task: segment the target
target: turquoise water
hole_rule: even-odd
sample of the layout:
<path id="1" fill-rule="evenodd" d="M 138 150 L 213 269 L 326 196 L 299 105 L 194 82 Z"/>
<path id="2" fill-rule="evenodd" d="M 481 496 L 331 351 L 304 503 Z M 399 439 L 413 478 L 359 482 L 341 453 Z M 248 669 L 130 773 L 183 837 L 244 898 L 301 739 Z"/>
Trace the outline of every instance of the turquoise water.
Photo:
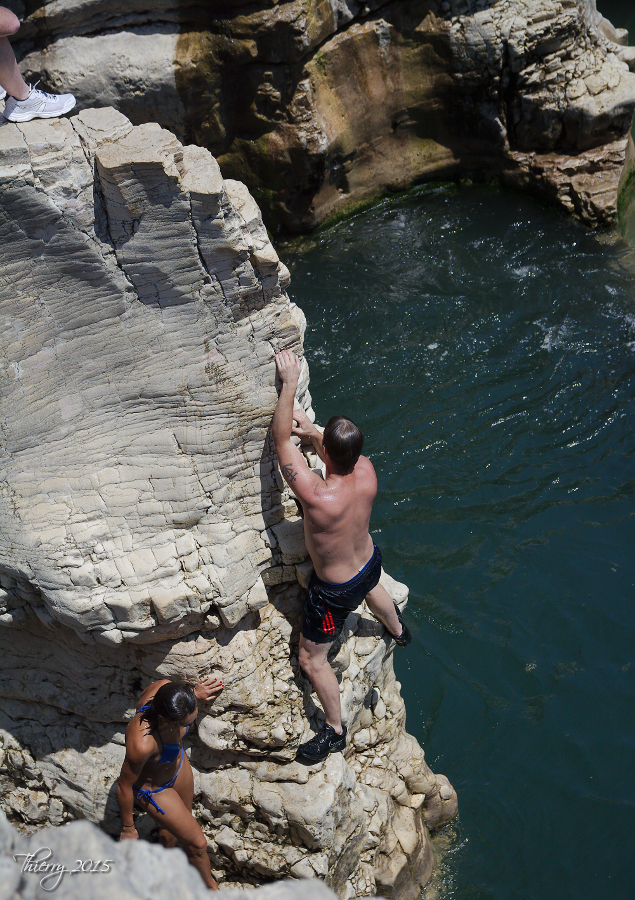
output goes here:
<path id="1" fill-rule="evenodd" d="M 447 775 L 459 793 L 460 817 L 438 840 L 439 865 L 426 897 L 509 900 L 633 900 L 634 705 L 633 614 L 635 511 L 635 270 L 620 244 L 595 239 L 580 226 L 521 196 L 488 190 L 438 186 L 378 206 L 307 243 L 279 248 L 292 271 L 291 296 L 307 314 L 306 354 L 310 364 L 313 404 L 320 422 L 343 411 L 361 425 L 380 483 L 371 526 L 389 572 L 411 588 L 406 617 L 415 636 L 411 647 L 395 652 L 395 665 L 408 711 L 408 729 L 424 746 L 430 767 Z"/>

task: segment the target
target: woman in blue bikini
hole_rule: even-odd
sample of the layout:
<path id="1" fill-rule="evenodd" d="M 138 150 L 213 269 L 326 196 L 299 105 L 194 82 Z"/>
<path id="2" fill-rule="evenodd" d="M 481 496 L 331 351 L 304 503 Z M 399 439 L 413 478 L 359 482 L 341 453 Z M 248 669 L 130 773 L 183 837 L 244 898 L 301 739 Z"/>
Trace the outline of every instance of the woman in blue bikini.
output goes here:
<path id="1" fill-rule="evenodd" d="M 192 771 L 181 741 L 197 717 L 199 703 L 215 699 L 223 689 L 223 683 L 218 679 L 207 676 L 193 687 L 164 680 L 153 682 L 141 695 L 136 714 L 126 728 L 126 754 L 117 786 L 117 796 L 123 824 L 120 840 L 138 839 L 133 818 L 134 803 L 161 825 L 159 841 L 167 847 L 180 846 L 186 853 L 191 864 L 198 869 L 206 885 L 212 889 L 219 889 L 211 874 L 206 837 L 192 814 L 194 787 Z"/>

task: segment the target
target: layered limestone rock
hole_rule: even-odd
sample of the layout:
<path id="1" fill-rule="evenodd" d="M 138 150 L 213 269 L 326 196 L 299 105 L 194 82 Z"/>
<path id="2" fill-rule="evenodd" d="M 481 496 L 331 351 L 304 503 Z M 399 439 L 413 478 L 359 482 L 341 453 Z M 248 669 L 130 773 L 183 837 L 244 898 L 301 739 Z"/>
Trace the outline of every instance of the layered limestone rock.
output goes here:
<path id="1" fill-rule="evenodd" d="M 172 900 L 176 896 L 181 900 L 204 900 L 210 895 L 200 877 L 180 850 L 167 850 L 160 846 L 141 842 L 116 843 L 89 822 L 75 822 L 61 828 L 48 828 L 28 837 L 19 836 L 0 811 L 0 896 L 5 900 L 44 900 L 52 894 L 70 900 L 111 900 L 115 897 L 125 900 Z M 230 889 L 224 892 L 225 900 L 336 900 L 336 895 L 318 879 L 280 882 L 252 890 Z"/>
<path id="2" fill-rule="evenodd" d="M 302 352 L 303 316 L 284 291 L 290 277 L 267 237 L 257 206 L 243 185 L 224 178 L 208 150 L 182 144 L 157 125 L 134 126 L 115 109 L 85 110 L 72 119 L 0 127 L 1 476 L 0 481 L 0 775 L 4 808 L 29 828 L 84 817 L 117 834 L 115 783 L 124 755 L 124 731 L 143 686 L 159 676 L 196 680 L 207 672 L 221 673 L 227 690 L 200 717 L 189 751 L 196 778 L 195 813 L 205 828 L 216 877 L 229 882 L 319 875 L 344 898 L 377 892 L 415 898 L 433 866 L 427 828 L 443 824 L 456 813 L 456 797 L 446 778 L 432 774 L 416 741 L 405 732 L 405 714 L 386 633 L 365 608 L 350 616 L 332 655 L 350 739 L 346 752 L 308 769 L 294 761 L 296 747 L 322 719 L 296 661 L 303 590 L 310 572 L 298 508 L 280 476 L 268 431 L 276 399 L 274 353 L 283 347 Z M 311 413 L 305 363 L 297 399 Z M 384 575 L 388 590 L 402 604 L 408 591 Z"/>
<path id="3" fill-rule="evenodd" d="M 35 0 L 26 5 L 15 0 L 14 9 L 27 14 L 17 45 L 25 74 L 41 77 L 54 90 L 74 90 L 81 106 L 109 103 L 138 123 L 153 120 L 213 152 L 225 175 L 247 183 L 274 225 L 304 231 L 387 190 L 400 190 L 418 180 L 479 172 L 533 189 L 590 222 L 612 220 L 628 125 L 635 105 L 635 48 L 626 46 L 628 37 L 598 13 L 595 0 L 296 0 L 259 5 L 236 2 L 211 6 L 192 0 L 162 0 L 150 7 L 135 0 Z"/>

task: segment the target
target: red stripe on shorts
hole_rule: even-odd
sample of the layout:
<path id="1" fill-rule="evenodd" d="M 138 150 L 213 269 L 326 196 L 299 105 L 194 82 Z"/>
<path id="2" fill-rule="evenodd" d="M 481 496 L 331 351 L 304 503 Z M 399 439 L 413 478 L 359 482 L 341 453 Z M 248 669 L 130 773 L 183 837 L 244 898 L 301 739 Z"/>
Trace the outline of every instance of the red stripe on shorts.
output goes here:
<path id="1" fill-rule="evenodd" d="M 325 633 L 330 634 L 334 633 L 335 627 L 333 619 L 330 610 L 325 614 L 322 624 Z"/>

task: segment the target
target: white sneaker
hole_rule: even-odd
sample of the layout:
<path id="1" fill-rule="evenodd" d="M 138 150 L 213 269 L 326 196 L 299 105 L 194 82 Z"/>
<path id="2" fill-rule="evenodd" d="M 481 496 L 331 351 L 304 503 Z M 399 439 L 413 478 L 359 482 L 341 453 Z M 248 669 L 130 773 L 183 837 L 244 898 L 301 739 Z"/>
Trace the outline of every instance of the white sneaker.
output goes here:
<path id="1" fill-rule="evenodd" d="M 21 122 L 28 121 L 34 118 L 52 118 L 61 116 L 70 111 L 76 105 L 76 98 L 71 94 L 53 95 L 40 90 L 35 86 L 29 85 L 30 89 L 28 97 L 24 101 L 19 101 L 12 97 L 7 100 L 3 114 L 6 119 L 13 122 Z"/>
<path id="2" fill-rule="evenodd" d="M 6 96 L 6 90 L 0 86 L 0 100 L 4 99 Z"/>

